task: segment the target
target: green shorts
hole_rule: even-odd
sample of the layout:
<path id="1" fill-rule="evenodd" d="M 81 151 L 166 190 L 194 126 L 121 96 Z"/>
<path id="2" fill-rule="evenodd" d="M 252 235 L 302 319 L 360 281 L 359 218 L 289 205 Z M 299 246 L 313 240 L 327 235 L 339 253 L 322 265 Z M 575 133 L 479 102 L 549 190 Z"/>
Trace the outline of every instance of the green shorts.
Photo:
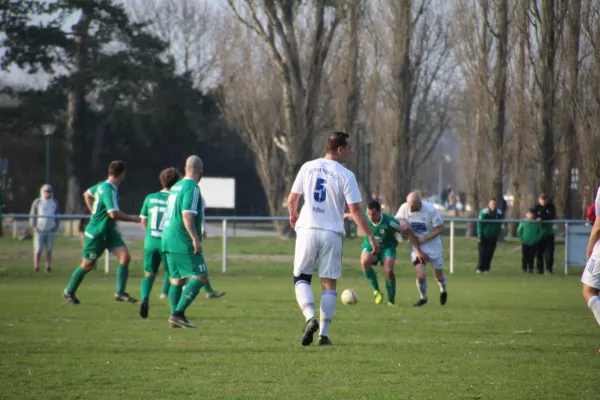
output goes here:
<path id="1" fill-rule="evenodd" d="M 125 243 L 117 230 L 112 230 L 108 232 L 92 238 L 86 231 L 84 246 L 82 254 L 84 259 L 95 261 L 107 250 L 111 251 L 117 248 L 125 246 Z"/>
<path id="2" fill-rule="evenodd" d="M 185 253 L 176 253 L 162 252 L 165 267 L 169 272 L 170 278 L 179 279 L 207 274 L 207 267 L 202 253 L 197 255 Z"/>
<path id="3" fill-rule="evenodd" d="M 162 260 L 162 255 L 160 249 L 155 248 L 153 249 L 144 249 L 144 272 L 149 273 L 155 275 L 158 273 L 158 270 Z M 166 270 L 166 265 L 165 268 Z"/>
<path id="4" fill-rule="evenodd" d="M 393 258 L 395 261 L 396 257 L 396 248 L 384 248 L 382 249 L 381 249 L 380 253 L 374 256 L 374 257 L 373 265 L 382 264 L 383 264 L 383 260 L 384 260 L 389 257 Z M 372 248 L 371 247 L 365 248 L 367 247 L 363 247 L 363 252 L 371 252 Z"/>

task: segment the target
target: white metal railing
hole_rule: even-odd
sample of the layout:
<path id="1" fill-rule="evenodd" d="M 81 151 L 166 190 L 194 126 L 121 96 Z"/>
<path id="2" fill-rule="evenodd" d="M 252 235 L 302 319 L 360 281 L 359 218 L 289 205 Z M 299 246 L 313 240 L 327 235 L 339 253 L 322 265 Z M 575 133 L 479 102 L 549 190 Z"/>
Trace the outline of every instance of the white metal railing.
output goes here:
<path id="1" fill-rule="evenodd" d="M 207 216 L 206 221 L 221 221 L 222 235 L 222 272 L 227 273 L 227 259 L 228 253 L 227 249 L 228 227 L 228 222 L 263 222 L 286 221 L 289 219 L 287 216 L 273 217 L 234 216 L 220 217 Z M 486 223 L 494 223 L 507 224 L 523 222 L 524 220 L 511 219 L 491 220 L 481 220 L 474 218 L 445 218 L 444 223 L 449 225 L 449 269 L 450 273 L 454 273 L 454 259 L 455 237 L 456 224 L 467 224 L 481 222 Z M 570 239 L 569 228 L 573 226 L 584 226 L 588 223 L 583 220 L 554 220 L 550 221 L 542 221 L 542 223 L 550 223 L 554 225 L 563 225 L 565 242 L 564 271 L 568 275 Z M 4 214 L 4 218 L 9 219 L 13 219 L 13 236 L 16 236 L 18 232 L 18 220 L 27 220 L 35 216 L 27 214 Z M 70 215 L 59 215 L 54 218 L 61 220 L 73 220 L 86 219 L 90 218 L 90 214 L 74 214 Z M 110 258 L 107 250 L 105 260 L 105 272 L 110 272 Z M 585 232 L 578 232 L 580 236 L 587 233 L 589 238 L 589 233 Z M 577 240 L 581 243 L 581 237 Z M 472 232 L 474 237 L 476 232 Z M 582 252 L 585 253 L 585 247 Z M 588 230 L 592 230 L 590 226 Z"/>

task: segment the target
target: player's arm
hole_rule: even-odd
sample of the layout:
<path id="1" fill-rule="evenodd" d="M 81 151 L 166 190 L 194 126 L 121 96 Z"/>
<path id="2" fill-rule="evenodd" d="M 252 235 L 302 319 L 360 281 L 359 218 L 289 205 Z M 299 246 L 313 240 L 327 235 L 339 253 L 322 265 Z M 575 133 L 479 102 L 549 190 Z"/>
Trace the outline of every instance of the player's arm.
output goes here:
<path id="1" fill-rule="evenodd" d="M 590 237 L 587 248 L 586 255 L 586 260 L 589 259 L 592 253 L 594 246 L 599 239 L 600 241 L 600 216 L 596 216 L 596 218 L 591 232 Z"/>
<path id="2" fill-rule="evenodd" d="M 102 199 L 105 203 L 108 211 L 107 212 L 110 218 L 118 221 L 129 222 L 133 222 L 140 223 L 140 216 L 131 216 L 121 211 L 119 208 L 117 193 L 114 189 L 110 191 L 105 191 L 102 195 Z"/>
<path id="3" fill-rule="evenodd" d="M 399 233 L 406 235 L 413 248 L 418 259 L 423 263 L 427 262 L 429 257 L 421 250 L 419 241 L 415 234 L 407 223 L 403 221 L 401 223 L 396 217 L 390 222 L 390 226 Z"/>
<path id="4" fill-rule="evenodd" d="M 83 194 L 83 196 L 84 202 L 90 213 L 93 213 L 93 210 L 94 196 L 89 188 Z"/>
<path id="5" fill-rule="evenodd" d="M 357 225 L 365 234 L 369 239 L 370 242 L 377 242 L 371 230 L 364 212 L 360 203 L 356 203 L 348 204 L 351 216 Z"/>
<path id="6" fill-rule="evenodd" d="M 287 203 L 290 222 L 290 227 L 294 228 L 299 217 L 298 208 L 300 198 L 303 192 L 303 185 L 304 167 L 302 167 L 298 173 L 291 189 L 288 199 Z"/>
<path id="7" fill-rule="evenodd" d="M 362 199 L 358 185 L 354 174 L 350 173 L 344 183 L 344 196 L 351 215 L 358 227 L 364 232 L 370 243 L 373 249 L 373 254 L 379 253 L 380 249 L 380 245 L 373 234 L 368 223 L 367 218 L 362 208 L 361 203 Z"/>
<path id="8" fill-rule="evenodd" d="M 145 232 L 147 228 L 148 218 L 148 197 L 146 197 L 142 206 L 139 217 L 140 217 L 140 221 L 142 225 L 144 232 Z"/>
<path id="9" fill-rule="evenodd" d="M 199 254 L 202 250 L 202 245 L 196 229 L 196 225 L 195 218 L 198 212 L 199 212 L 198 207 L 200 199 L 200 189 L 196 187 L 192 190 L 187 190 L 182 193 L 183 197 L 183 209 L 182 214 L 184 226 L 187 232 L 192 240 L 194 248 L 194 254 Z"/>
<path id="10" fill-rule="evenodd" d="M 479 219 L 477 223 L 477 237 L 480 238 L 481 238 L 482 232 L 482 224 L 481 220 L 485 219 L 485 214 L 483 210 L 479 212 Z"/>

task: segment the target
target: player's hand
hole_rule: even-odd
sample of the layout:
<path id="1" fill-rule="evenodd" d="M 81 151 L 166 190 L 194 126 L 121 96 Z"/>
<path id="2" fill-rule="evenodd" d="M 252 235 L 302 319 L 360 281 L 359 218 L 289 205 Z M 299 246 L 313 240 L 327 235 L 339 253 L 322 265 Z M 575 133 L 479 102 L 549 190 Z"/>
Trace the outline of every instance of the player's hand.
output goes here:
<path id="1" fill-rule="evenodd" d="M 137 223 L 141 223 L 141 219 L 139 215 L 137 216 L 130 216 L 131 220 L 131 222 Z"/>
<path id="2" fill-rule="evenodd" d="M 376 240 L 374 236 L 368 239 L 373 249 L 372 254 L 378 254 L 380 251 L 380 245 L 378 241 Z"/>
<path id="3" fill-rule="evenodd" d="M 429 261 L 429 257 L 426 253 L 422 252 L 420 249 L 416 251 L 416 256 L 419 261 L 423 264 L 425 264 Z"/>
<path id="4" fill-rule="evenodd" d="M 536 220 L 536 222 L 541 222 L 542 220 L 542 218 L 541 217 L 537 217 Z"/>
<path id="5" fill-rule="evenodd" d="M 197 239 L 193 239 L 194 254 L 197 255 L 201 253 L 202 251 L 202 243 L 201 241 Z"/>
<path id="6" fill-rule="evenodd" d="M 296 211 L 295 211 L 291 214 L 290 215 L 290 226 L 295 229 L 295 226 L 297 221 L 299 217 L 299 213 Z"/>
<path id="7" fill-rule="evenodd" d="M 417 242 L 418 240 L 419 244 L 423 244 L 427 242 L 427 237 L 423 236 L 421 237 L 417 237 Z"/>

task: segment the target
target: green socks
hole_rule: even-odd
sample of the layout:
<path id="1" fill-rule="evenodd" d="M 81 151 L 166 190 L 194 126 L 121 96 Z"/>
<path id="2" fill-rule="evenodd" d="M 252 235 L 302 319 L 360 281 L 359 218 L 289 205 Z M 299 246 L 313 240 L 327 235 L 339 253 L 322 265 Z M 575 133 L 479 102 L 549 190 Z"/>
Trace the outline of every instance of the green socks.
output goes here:
<path id="1" fill-rule="evenodd" d="M 204 286 L 203 286 L 206 292 L 209 293 L 214 292 L 214 290 L 211 285 L 210 280 L 207 280 L 204 284 Z"/>
<path id="2" fill-rule="evenodd" d="M 169 275 L 166 271 L 165 273 L 161 293 L 165 295 L 168 295 L 170 286 Z"/>
<path id="3" fill-rule="evenodd" d="M 188 308 L 199 293 L 204 283 L 198 279 L 191 278 L 185 286 L 185 289 L 179 301 L 175 310 L 177 312 L 184 312 Z"/>
<path id="4" fill-rule="evenodd" d="M 116 289 L 115 293 L 118 294 L 123 294 L 125 291 L 127 281 L 128 277 L 128 266 L 120 264 L 119 263 L 117 270 L 117 278 Z"/>
<path id="5" fill-rule="evenodd" d="M 373 268 L 369 268 L 363 272 L 369 283 L 373 291 L 379 291 L 379 288 L 376 274 L 374 269 Z"/>
<path id="6" fill-rule="evenodd" d="M 155 279 L 155 277 L 151 276 L 144 276 L 141 283 L 141 299 L 143 300 L 148 298 L 152 289 Z"/>
<path id="7" fill-rule="evenodd" d="M 386 280 L 386 288 L 389 302 L 395 304 L 396 285 L 396 281 L 395 279 L 393 280 Z"/>
<path id="8" fill-rule="evenodd" d="M 83 280 L 86 274 L 86 273 L 79 265 L 73 273 L 66 289 L 66 292 L 70 294 L 74 294 Z"/>
<path id="9" fill-rule="evenodd" d="M 172 284 L 171 283 L 170 287 L 168 295 L 169 295 L 169 299 L 171 308 L 171 314 L 175 313 L 177 307 L 182 295 L 183 286 L 180 286 Z"/>

